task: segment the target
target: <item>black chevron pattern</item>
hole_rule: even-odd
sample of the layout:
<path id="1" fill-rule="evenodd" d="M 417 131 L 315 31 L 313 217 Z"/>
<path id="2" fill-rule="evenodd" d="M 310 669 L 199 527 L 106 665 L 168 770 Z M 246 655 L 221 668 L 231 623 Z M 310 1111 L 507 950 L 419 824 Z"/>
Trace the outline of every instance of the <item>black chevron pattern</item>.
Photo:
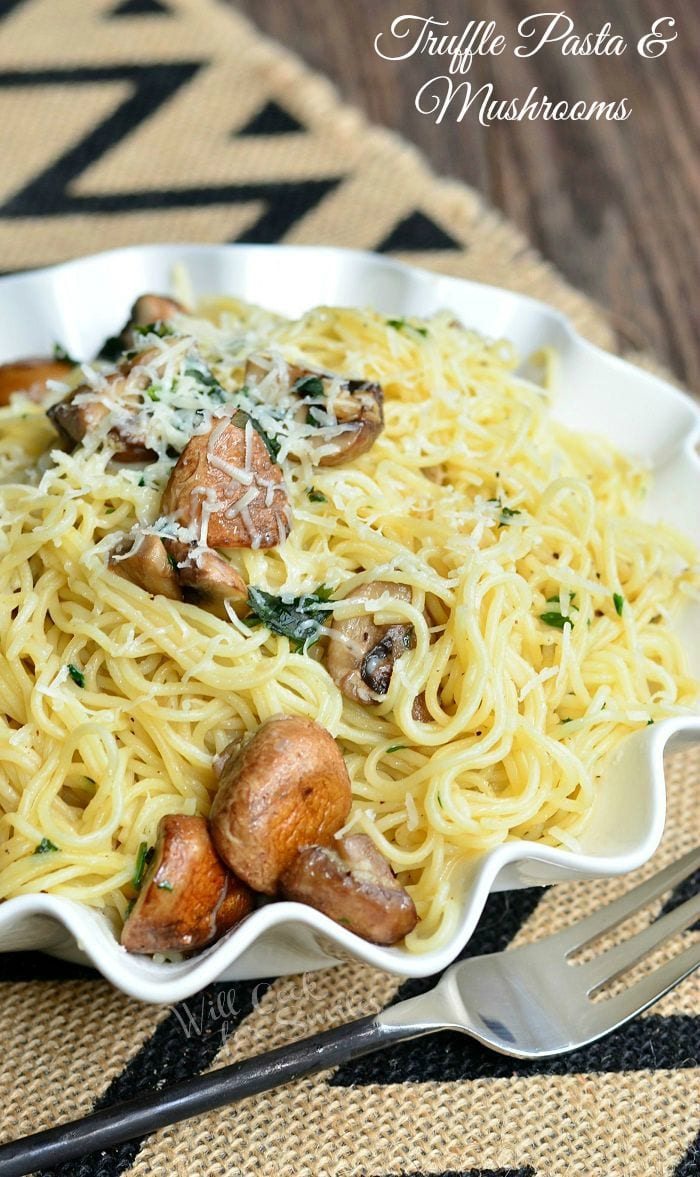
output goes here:
<path id="1" fill-rule="evenodd" d="M 122 213 L 165 208 L 184 208 L 260 202 L 265 209 L 245 232 L 245 240 L 254 244 L 278 241 L 341 181 L 339 177 L 290 182 L 283 181 L 184 187 L 175 189 L 116 192 L 95 196 L 74 194 L 70 188 L 83 172 L 124 139 L 142 123 L 144 110 L 148 110 L 150 117 L 194 77 L 202 62 L 186 62 L 61 70 L 7 72 L 0 75 L 0 87 L 27 87 L 58 83 L 78 87 L 84 83 L 127 81 L 133 85 L 132 93 L 106 118 L 0 207 L 0 218 L 59 217 L 63 214 L 91 214 Z"/>
<path id="2" fill-rule="evenodd" d="M 225 1041 L 252 1011 L 256 1002 L 266 990 L 267 982 L 241 982 L 237 984 L 212 984 L 195 997 L 177 1005 L 94 1105 L 96 1110 L 167 1083 L 174 1083 L 199 1073 L 209 1066 Z M 133 1140 L 99 1153 L 87 1155 L 74 1162 L 68 1162 L 50 1171 L 45 1171 L 42 1177 L 116 1177 L 130 1169 L 143 1141 Z"/>
<path id="3" fill-rule="evenodd" d="M 156 16 L 171 16 L 171 9 L 161 0 L 123 0 L 107 15 L 111 17 Z"/>

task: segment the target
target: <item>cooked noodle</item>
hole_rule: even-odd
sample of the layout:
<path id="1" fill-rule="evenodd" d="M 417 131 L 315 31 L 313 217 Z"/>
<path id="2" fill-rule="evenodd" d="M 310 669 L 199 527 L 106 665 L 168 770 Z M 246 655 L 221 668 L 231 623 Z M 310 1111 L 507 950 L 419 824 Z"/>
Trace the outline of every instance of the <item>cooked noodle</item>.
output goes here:
<path id="1" fill-rule="evenodd" d="M 421 918 L 406 947 L 419 952 L 443 945 L 456 924 L 463 866 L 488 849 L 512 837 L 575 849 L 611 755 L 630 732 L 691 707 L 697 692 L 668 621 L 696 582 L 693 545 L 672 529 L 646 523 L 639 513 L 647 475 L 599 439 L 571 433 L 552 420 L 547 392 L 515 376 L 516 358 L 507 342 L 486 342 L 442 313 L 426 321 L 387 320 L 372 311 L 321 308 L 290 323 L 231 300 L 211 300 L 182 323 L 223 385 L 232 391 L 241 385 L 245 356 L 262 348 L 306 365 L 381 383 L 387 427 L 369 451 L 346 466 L 313 468 L 309 458 L 282 460 L 294 516 L 290 537 L 276 548 L 229 553 L 247 583 L 277 594 L 333 589 L 327 621 L 377 608 L 376 602 L 334 602 L 376 579 L 411 587 L 411 602 L 386 597 L 374 621 L 412 624 L 416 645 L 396 662 L 386 696 L 370 706 L 344 699 L 323 665 L 323 643 L 293 653 L 288 639 L 236 618 L 221 620 L 197 606 L 151 596 L 108 569 L 106 557 L 116 534 L 155 522 L 170 462 L 162 460 L 150 471 L 111 463 L 102 444 L 60 452 L 42 407 L 19 395 L 0 414 L 1 513 L 0 596 L 0 899 L 44 890 L 103 909 L 120 925 L 140 843 L 152 843 L 160 816 L 172 812 L 206 814 L 216 785 L 211 762 L 235 734 L 278 712 L 312 717 L 338 737 L 350 771 L 355 805 L 346 828 L 369 834 L 408 887 Z M 423 691 L 432 720 L 412 718 L 413 699 Z"/>

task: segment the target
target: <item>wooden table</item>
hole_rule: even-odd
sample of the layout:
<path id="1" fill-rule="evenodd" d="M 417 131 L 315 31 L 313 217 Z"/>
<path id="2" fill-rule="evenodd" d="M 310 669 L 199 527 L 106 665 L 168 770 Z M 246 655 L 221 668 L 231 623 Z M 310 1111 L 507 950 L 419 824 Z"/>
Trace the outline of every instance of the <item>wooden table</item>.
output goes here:
<path id="1" fill-rule="evenodd" d="M 407 5 L 400 0 L 228 0 L 264 30 L 331 77 L 345 97 L 363 109 L 373 121 L 387 125 L 420 147 L 436 170 L 474 186 L 522 228 L 532 242 L 576 285 L 608 307 L 623 343 L 655 352 L 681 379 L 700 392 L 700 300 L 697 287 L 700 276 L 698 140 L 700 136 L 700 9 L 694 0 L 568 0 L 567 5 L 536 5 L 533 0 L 416 0 Z M 529 14 L 563 8 L 574 19 L 577 31 L 596 33 L 608 19 L 629 44 L 623 56 L 562 56 L 556 46 L 546 46 L 534 57 L 518 60 L 509 49 L 500 57 L 476 58 L 469 76 L 476 87 L 493 80 L 496 96 L 526 96 L 533 85 L 554 99 L 595 101 L 628 97 L 633 112 L 627 121 L 498 122 L 483 128 L 471 110 L 460 124 L 449 111 L 439 126 L 415 109 L 415 92 L 427 80 L 446 71 L 447 59 L 415 55 L 404 61 L 383 61 L 372 48 L 376 34 L 389 30 L 393 18 L 408 12 L 449 22 L 449 32 L 460 33 L 468 20 L 493 19 L 513 44 L 518 22 Z M 636 51 L 636 43 L 659 17 L 675 17 L 678 37 L 659 60 L 644 60 Z"/>

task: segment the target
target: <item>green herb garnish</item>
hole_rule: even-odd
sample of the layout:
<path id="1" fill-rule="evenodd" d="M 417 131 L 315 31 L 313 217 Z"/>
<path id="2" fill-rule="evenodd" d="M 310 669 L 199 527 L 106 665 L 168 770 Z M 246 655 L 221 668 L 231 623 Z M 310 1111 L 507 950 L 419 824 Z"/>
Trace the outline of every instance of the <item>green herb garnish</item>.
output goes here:
<path id="1" fill-rule="evenodd" d="M 307 489 L 307 496 L 311 502 L 328 502 L 327 497 L 313 486 Z"/>
<path id="2" fill-rule="evenodd" d="M 68 363 L 76 367 L 78 363 L 60 343 L 56 342 L 53 347 L 53 357 L 56 361 Z"/>
<path id="3" fill-rule="evenodd" d="M 153 857 L 155 852 L 154 846 L 149 848 L 146 842 L 141 842 L 137 853 L 135 869 L 132 879 L 133 886 L 138 890 L 141 888 L 146 869 Z"/>
<path id="4" fill-rule="evenodd" d="M 152 384 L 146 390 L 146 394 L 152 401 L 157 402 L 160 400 L 160 393 L 162 390 L 160 385 Z"/>
<path id="5" fill-rule="evenodd" d="M 136 899 L 132 898 L 128 903 L 125 912 L 125 921 L 129 917 L 136 903 Z"/>
<path id="6" fill-rule="evenodd" d="M 397 751 L 406 749 L 407 747 L 406 745 L 402 745 L 394 745 L 386 749 L 386 754 L 396 753 Z"/>
<path id="7" fill-rule="evenodd" d="M 622 616 L 625 600 L 624 596 L 616 592 L 613 595 L 613 599 L 616 612 L 618 616 Z"/>
<path id="8" fill-rule="evenodd" d="M 319 428 L 323 427 L 325 423 L 321 417 L 320 417 L 312 406 L 307 413 L 306 420 L 306 424 Z"/>
<path id="9" fill-rule="evenodd" d="M 226 393 L 221 385 L 207 366 L 201 361 L 193 361 L 188 368 L 184 368 L 184 375 L 190 377 L 195 380 L 198 384 L 212 399 L 218 403 L 222 403 L 226 398 Z"/>
<path id="10" fill-rule="evenodd" d="M 306 649 L 319 640 L 321 628 L 328 611 L 320 606 L 331 599 L 332 590 L 323 584 L 313 592 L 296 596 L 276 596 L 254 586 L 250 586 L 248 592 L 248 603 L 251 613 L 246 619 L 247 625 L 263 624 L 276 633 L 289 638 L 292 649 L 296 652 Z"/>
<path id="11" fill-rule="evenodd" d="M 161 338 L 174 335 L 176 331 L 167 322 L 159 321 L 148 324 L 133 324 L 132 331 L 134 335 L 146 336 L 150 334 L 155 335 Z"/>
<path id="12" fill-rule="evenodd" d="M 46 837 L 44 837 L 39 844 L 38 844 L 33 852 L 34 855 L 44 854 L 48 852 L 54 852 L 60 849 Z"/>
<path id="13" fill-rule="evenodd" d="M 157 889 L 164 890 L 170 892 L 174 891 L 173 885 L 166 881 L 156 883 Z"/>
<path id="14" fill-rule="evenodd" d="M 508 525 L 509 520 L 515 516 L 520 515 L 522 512 L 518 509 L 512 509 L 504 505 L 501 509 L 501 515 L 499 523 L 499 528 Z"/>
<path id="15" fill-rule="evenodd" d="M 143 475 L 139 478 L 138 485 L 140 487 L 144 487 L 145 485 L 145 480 Z"/>
<path id="16" fill-rule="evenodd" d="M 573 624 L 573 619 L 569 616 L 565 617 L 559 612 L 549 611 L 539 615 L 540 619 L 549 626 L 563 630 L 565 623 Z"/>
<path id="17" fill-rule="evenodd" d="M 168 551 L 167 554 L 167 558 L 170 565 L 172 569 L 177 569 L 178 565 L 178 562 L 174 556 Z"/>
<path id="18" fill-rule="evenodd" d="M 656 721 L 652 718 L 649 718 L 646 725 L 649 726 L 654 724 L 655 722 Z"/>
<path id="19" fill-rule="evenodd" d="M 68 664 L 68 674 L 78 687 L 84 688 L 85 684 L 85 677 L 83 672 L 73 664 Z"/>
<path id="20" fill-rule="evenodd" d="M 239 408 L 232 418 L 232 424 L 244 430 L 248 420 L 262 440 L 272 461 L 276 462 L 281 446 L 280 442 L 276 438 L 269 435 L 256 420 L 251 414 Z"/>
<path id="21" fill-rule="evenodd" d="M 324 396 L 324 386 L 321 378 L 314 375 L 298 378 L 292 387 L 292 391 L 305 397 L 320 397 Z"/>
<path id="22" fill-rule="evenodd" d="M 402 330 L 407 327 L 408 327 L 415 331 L 423 337 L 427 337 L 428 333 L 428 329 L 424 327 L 418 326 L 411 324 L 404 318 L 400 318 L 396 319 L 386 319 L 386 325 L 398 330 Z"/>

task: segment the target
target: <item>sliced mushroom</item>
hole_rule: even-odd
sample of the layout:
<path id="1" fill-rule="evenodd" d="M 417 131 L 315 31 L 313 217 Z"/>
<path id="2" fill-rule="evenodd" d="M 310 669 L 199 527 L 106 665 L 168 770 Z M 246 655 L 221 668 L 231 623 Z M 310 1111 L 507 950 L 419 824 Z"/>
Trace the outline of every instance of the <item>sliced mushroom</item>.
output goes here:
<path id="1" fill-rule="evenodd" d="M 412 707 L 412 718 L 416 721 L 427 723 L 432 721 L 433 717 L 427 706 L 424 690 L 418 694 L 414 699 Z"/>
<path id="2" fill-rule="evenodd" d="M 345 696 L 362 703 L 376 703 L 376 696 L 387 694 L 395 661 L 414 645 L 413 626 L 406 624 L 377 625 L 368 613 L 353 617 L 334 620 L 331 627 L 333 637 L 329 637 L 325 661 L 328 672 Z M 375 600 L 386 594 L 396 599 L 410 602 L 412 594 L 408 586 L 381 581 L 375 581 L 358 587 L 345 597 L 345 601 L 360 597 Z"/>
<path id="3" fill-rule="evenodd" d="M 235 606 L 248 601 L 248 592 L 246 583 L 230 562 L 214 551 L 197 549 L 175 541 L 166 540 L 165 545 L 176 565 L 175 574 L 179 583 L 186 591 L 187 599 L 208 609 L 223 619 L 228 619 L 225 603 L 230 600 Z"/>
<path id="4" fill-rule="evenodd" d="M 335 466 L 352 460 L 368 450 L 384 428 L 383 407 L 383 392 L 380 385 L 374 382 L 343 378 L 335 374 L 303 368 L 283 361 L 276 357 L 259 355 L 248 358 L 244 376 L 245 384 L 254 386 L 273 372 L 286 390 L 301 401 L 304 422 L 317 423 L 318 429 L 313 438 L 316 448 L 325 450 L 318 459 L 318 466 Z M 315 415 L 324 419 L 315 421 L 313 410 L 315 404 L 321 411 Z M 342 433 L 335 432 L 338 425 L 345 427 Z"/>
<path id="5" fill-rule="evenodd" d="M 162 595 L 173 600 L 182 600 L 182 594 L 175 570 L 170 561 L 163 541 L 157 536 L 148 534 L 143 536 L 132 554 L 120 559 L 118 557 L 133 547 L 133 538 L 128 538 L 121 543 L 110 553 L 109 566 L 114 572 L 131 581 L 152 595 Z"/>
<path id="6" fill-rule="evenodd" d="M 224 862 L 255 890 L 272 895 L 276 892 L 279 879 L 305 844 L 327 841 L 343 824 L 349 813 L 351 801 L 350 781 L 342 755 L 335 741 L 325 729 L 310 720 L 285 716 L 269 719 L 248 740 L 235 739 L 220 764 L 220 784 L 211 809 L 210 822 L 215 845 Z"/>
<path id="7" fill-rule="evenodd" d="M 103 385 L 99 390 L 82 384 L 46 412 L 65 443 L 78 444 L 104 420 L 118 409 L 122 410 L 122 418 L 109 431 L 110 436 L 124 447 L 114 454 L 115 460 L 123 462 L 152 461 L 158 456 L 148 446 L 143 432 L 137 424 L 137 415 L 142 408 L 144 392 L 151 382 L 151 376 L 145 371 L 146 365 L 160 358 L 155 349 L 150 349 L 124 361 L 116 371 L 104 377 Z"/>
<path id="8" fill-rule="evenodd" d="M 331 846 L 313 845 L 304 847 L 281 879 L 281 895 L 308 904 L 371 942 L 386 945 L 394 944 L 410 932 L 417 924 L 417 914 L 412 898 L 398 882 L 389 865 L 376 848 L 370 838 L 362 834 L 336 840 Z"/>
<path id="9" fill-rule="evenodd" d="M 252 909 L 253 897 L 245 884 L 227 872 L 215 850 L 205 818 L 193 816 L 167 814 L 159 823 L 154 857 L 144 878 L 138 898 L 122 929 L 121 943 L 129 951 L 139 953 L 170 951 L 190 951 L 204 946 L 222 935 Z"/>
<path id="10" fill-rule="evenodd" d="M 124 351 L 128 350 L 139 344 L 141 333 L 133 329 L 136 327 L 145 327 L 167 322 L 177 315 L 187 313 L 186 308 L 180 303 L 170 297 L 156 294 L 145 294 L 138 297 L 132 306 L 128 320 L 117 339 L 118 343 Z"/>
<path id="11" fill-rule="evenodd" d="M 12 394 L 16 392 L 25 392 L 33 401 L 40 401 L 46 393 L 48 380 L 64 381 L 73 370 L 74 365 L 66 361 L 43 358 L 30 358 L 0 365 L 0 405 L 7 405 Z"/>
<path id="12" fill-rule="evenodd" d="M 227 548 L 240 547 L 267 548 L 283 543 L 291 529 L 291 515 L 288 495 L 281 468 L 273 462 L 262 439 L 249 420 L 243 426 L 222 418 L 208 435 L 195 436 L 187 443 L 171 473 L 162 499 L 162 513 L 173 516 L 184 527 L 195 527 L 198 537 L 206 534 L 206 542 L 210 547 Z"/>
<path id="13" fill-rule="evenodd" d="M 345 426 L 343 433 L 321 441 L 322 446 L 333 445 L 335 452 L 322 454 L 318 462 L 318 466 L 334 466 L 353 460 L 369 449 L 384 428 L 383 407 L 383 392 L 377 383 L 348 380 L 343 392 L 333 401 L 332 412 L 339 425 Z"/>

